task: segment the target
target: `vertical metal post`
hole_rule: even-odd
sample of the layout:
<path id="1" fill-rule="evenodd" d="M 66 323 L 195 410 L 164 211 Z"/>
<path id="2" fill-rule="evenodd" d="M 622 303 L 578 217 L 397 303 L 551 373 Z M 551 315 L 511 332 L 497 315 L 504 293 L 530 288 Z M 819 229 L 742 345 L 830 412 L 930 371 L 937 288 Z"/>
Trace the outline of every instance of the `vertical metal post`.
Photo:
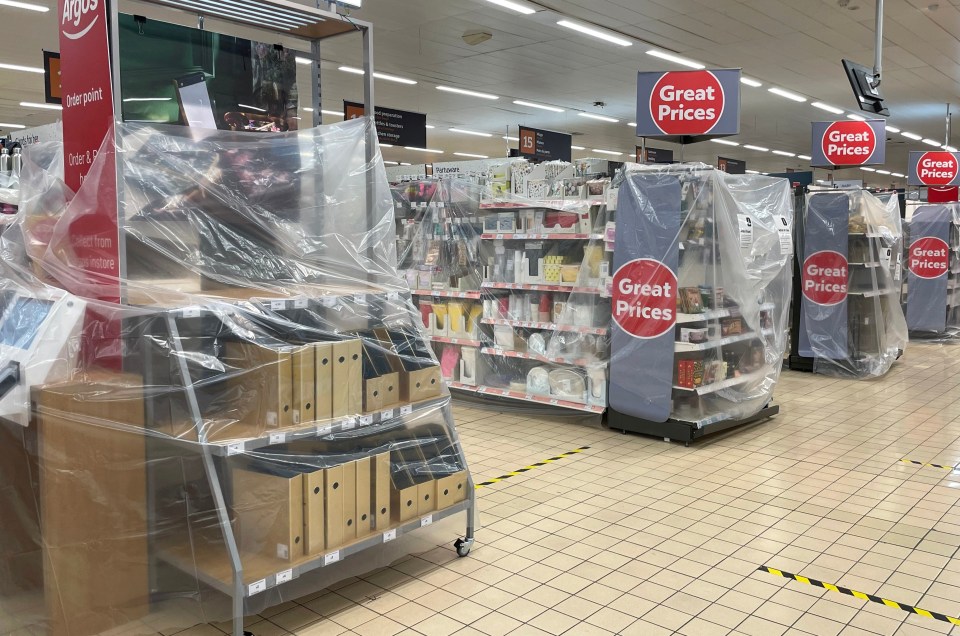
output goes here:
<path id="1" fill-rule="evenodd" d="M 948 102 L 946 105 L 946 116 L 945 139 L 944 146 L 951 146 L 952 128 L 952 121 L 951 106 Z"/>
<path id="2" fill-rule="evenodd" d="M 113 91 L 113 128 L 115 152 L 116 203 L 117 225 L 118 234 L 117 239 L 117 246 L 119 262 L 119 293 L 121 305 L 126 302 L 127 292 L 127 273 L 125 227 L 125 216 L 123 206 L 123 154 L 118 151 L 121 147 L 121 135 L 117 123 L 122 121 L 121 56 L 119 40 L 119 0 L 110 0 L 107 9 L 109 20 L 108 31 L 111 65 L 111 75 Z"/>
<path id="3" fill-rule="evenodd" d="M 882 66 L 883 24 L 884 0 L 877 0 L 876 6 L 875 39 L 875 48 L 874 77 L 870 85 L 874 88 L 878 88 L 881 82 Z"/>
<path id="4" fill-rule="evenodd" d="M 376 226 L 379 220 L 375 217 L 376 193 L 376 187 L 371 166 L 377 154 L 377 134 L 375 125 L 374 68 L 373 34 L 371 27 L 362 27 L 364 103 L 364 113 L 371 123 L 365 140 L 366 178 L 366 226 L 370 232 Z M 368 241 L 367 256 L 371 262 L 375 262 L 376 241 Z M 368 272 L 368 280 L 376 281 L 376 274 Z"/>
<path id="5" fill-rule="evenodd" d="M 647 160 L 646 153 L 646 137 L 641 137 L 641 154 L 638 163 L 646 164 Z"/>

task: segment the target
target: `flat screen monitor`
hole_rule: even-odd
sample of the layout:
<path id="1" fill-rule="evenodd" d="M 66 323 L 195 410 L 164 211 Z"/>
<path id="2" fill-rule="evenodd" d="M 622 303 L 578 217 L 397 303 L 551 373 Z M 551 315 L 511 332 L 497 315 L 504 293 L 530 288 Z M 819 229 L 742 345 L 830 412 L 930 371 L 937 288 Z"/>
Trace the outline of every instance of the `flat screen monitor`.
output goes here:
<path id="1" fill-rule="evenodd" d="M 875 75 L 872 69 L 860 64 L 844 59 L 842 63 L 861 110 L 878 115 L 889 116 L 889 111 L 884 105 L 884 100 L 878 85 L 874 87 L 874 79 Z"/>

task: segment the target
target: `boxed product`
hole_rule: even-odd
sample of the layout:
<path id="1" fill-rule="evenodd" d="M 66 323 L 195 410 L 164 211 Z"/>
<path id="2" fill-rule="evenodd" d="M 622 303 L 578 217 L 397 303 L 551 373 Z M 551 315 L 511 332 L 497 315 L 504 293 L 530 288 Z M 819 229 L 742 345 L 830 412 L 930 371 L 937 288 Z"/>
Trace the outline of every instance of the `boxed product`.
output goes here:
<path id="1" fill-rule="evenodd" d="M 687 343 L 703 343 L 707 341 L 708 337 L 708 328 L 681 328 L 680 332 L 680 341 Z"/>

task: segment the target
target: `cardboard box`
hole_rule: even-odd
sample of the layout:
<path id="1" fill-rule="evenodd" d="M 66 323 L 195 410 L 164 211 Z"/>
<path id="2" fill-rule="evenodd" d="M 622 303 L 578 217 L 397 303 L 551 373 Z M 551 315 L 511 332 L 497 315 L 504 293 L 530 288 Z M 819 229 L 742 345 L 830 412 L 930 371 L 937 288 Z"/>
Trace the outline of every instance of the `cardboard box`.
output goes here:
<path id="1" fill-rule="evenodd" d="M 255 407 L 247 409 L 240 416 L 244 428 L 255 427 L 258 422 L 265 422 L 268 428 L 285 428 L 293 425 L 293 394 L 292 347 L 273 343 L 262 345 L 250 342 L 227 342 L 227 364 L 242 371 L 236 376 L 246 397 L 250 399 Z"/>
<path id="2" fill-rule="evenodd" d="M 344 470 L 342 465 L 328 468 L 324 470 L 325 511 L 324 520 L 325 524 L 326 550 L 334 550 L 344 545 L 344 537 L 342 520 L 344 515 L 343 480 Z"/>
<path id="3" fill-rule="evenodd" d="M 377 531 L 383 531 L 391 526 L 391 493 L 392 489 L 390 452 L 385 452 L 372 457 L 373 485 L 373 502 L 375 511 L 374 526 Z"/>
<path id="4" fill-rule="evenodd" d="M 374 513 L 372 505 L 373 497 L 373 458 L 365 457 L 354 462 L 356 470 L 356 510 L 355 514 L 356 524 L 356 536 L 361 539 L 373 533 L 374 521 Z"/>
<path id="5" fill-rule="evenodd" d="M 326 545 L 325 538 L 325 471 L 321 469 L 303 474 L 304 528 L 304 546 L 306 555 L 317 555 L 323 553 Z"/>
<path id="6" fill-rule="evenodd" d="M 467 473 L 465 470 L 440 479 L 436 480 L 437 498 L 436 504 L 437 510 L 442 510 L 462 501 L 466 499 L 468 486 Z"/>
<path id="7" fill-rule="evenodd" d="M 292 353 L 293 385 L 293 421 L 294 425 L 305 424 L 316 421 L 315 405 L 316 401 L 316 358 L 314 345 L 306 345 L 294 349 Z"/>
<path id="8" fill-rule="evenodd" d="M 339 341 L 332 344 L 333 369 L 332 417 L 336 419 L 345 417 L 349 414 L 350 400 L 350 388 L 351 380 L 350 375 L 351 367 L 349 362 L 353 348 L 349 341 Z"/>
<path id="9" fill-rule="evenodd" d="M 333 377 L 333 343 L 313 343 L 315 359 L 315 421 L 324 421 L 333 418 L 333 396 L 334 392 Z"/>
<path id="10" fill-rule="evenodd" d="M 345 545 L 353 543 L 357 536 L 357 468 L 355 462 L 349 462 L 343 465 L 343 514 L 340 520 L 343 532 L 344 542 Z"/>
<path id="11" fill-rule="evenodd" d="M 362 356 L 363 354 L 362 343 L 360 339 L 355 339 L 348 342 L 348 360 L 347 375 L 348 403 L 347 407 L 349 415 L 355 415 L 363 412 L 363 398 L 364 394 Z"/>
<path id="12" fill-rule="evenodd" d="M 303 477 L 302 473 L 286 470 L 278 464 L 271 465 L 264 461 L 234 467 L 232 474 L 233 511 L 237 518 L 240 550 L 242 554 L 257 555 L 286 562 L 296 561 L 304 555 L 303 533 L 304 529 Z"/>

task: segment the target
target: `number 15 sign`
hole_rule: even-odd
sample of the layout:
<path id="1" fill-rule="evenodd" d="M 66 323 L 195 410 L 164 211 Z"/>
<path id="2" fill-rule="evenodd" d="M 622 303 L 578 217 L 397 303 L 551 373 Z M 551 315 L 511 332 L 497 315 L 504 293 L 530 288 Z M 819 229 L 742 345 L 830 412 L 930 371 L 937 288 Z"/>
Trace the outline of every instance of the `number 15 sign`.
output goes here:
<path id="1" fill-rule="evenodd" d="M 572 162 L 572 136 L 568 134 L 524 127 L 520 126 L 520 155 L 539 161 L 552 161 L 557 160 Z"/>

